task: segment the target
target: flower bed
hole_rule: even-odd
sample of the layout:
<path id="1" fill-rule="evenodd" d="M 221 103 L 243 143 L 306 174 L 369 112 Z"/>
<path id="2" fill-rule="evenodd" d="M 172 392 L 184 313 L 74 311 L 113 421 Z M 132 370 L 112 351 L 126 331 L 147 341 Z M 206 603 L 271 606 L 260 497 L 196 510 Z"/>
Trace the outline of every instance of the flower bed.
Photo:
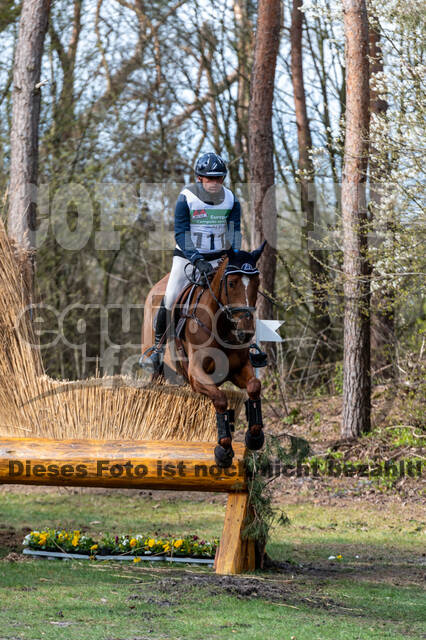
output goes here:
<path id="1" fill-rule="evenodd" d="M 114 536 L 106 534 L 97 540 L 76 530 L 70 532 L 63 530 L 48 529 L 43 531 L 33 531 L 24 537 L 23 544 L 26 549 L 45 552 L 60 552 L 66 554 L 83 554 L 91 557 L 114 556 L 131 556 L 137 562 L 139 558 L 146 556 L 170 558 L 177 557 L 185 558 L 214 559 L 218 543 L 217 539 L 210 541 L 201 540 L 195 535 L 177 539 L 173 538 L 157 538 L 146 536 L 140 534 L 132 536 L 128 535 Z"/>

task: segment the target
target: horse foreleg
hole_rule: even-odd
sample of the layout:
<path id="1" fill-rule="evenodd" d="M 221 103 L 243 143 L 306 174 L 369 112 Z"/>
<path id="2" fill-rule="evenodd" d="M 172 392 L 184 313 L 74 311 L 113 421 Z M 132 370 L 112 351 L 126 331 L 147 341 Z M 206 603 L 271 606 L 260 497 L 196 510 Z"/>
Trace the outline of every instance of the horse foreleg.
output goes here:
<path id="1" fill-rule="evenodd" d="M 216 410 L 216 414 L 218 437 L 218 445 L 215 449 L 215 458 L 218 465 L 224 468 L 231 466 L 234 453 L 232 447 L 232 436 L 231 432 L 232 426 L 230 422 L 230 413 L 227 409 L 228 402 L 226 394 L 215 385 L 213 381 L 209 382 L 209 376 L 204 371 L 200 371 L 195 367 L 190 365 L 188 371 L 188 377 L 193 390 L 208 396 L 212 402 Z"/>
<path id="2" fill-rule="evenodd" d="M 249 398 L 245 403 L 248 422 L 248 428 L 245 438 L 246 446 L 252 450 L 258 450 L 263 446 L 264 440 L 263 425 L 260 394 L 261 392 L 261 383 L 259 379 L 255 377 L 254 370 L 251 364 L 247 363 L 239 372 L 232 375 L 231 380 L 237 387 L 247 390 Z"/>

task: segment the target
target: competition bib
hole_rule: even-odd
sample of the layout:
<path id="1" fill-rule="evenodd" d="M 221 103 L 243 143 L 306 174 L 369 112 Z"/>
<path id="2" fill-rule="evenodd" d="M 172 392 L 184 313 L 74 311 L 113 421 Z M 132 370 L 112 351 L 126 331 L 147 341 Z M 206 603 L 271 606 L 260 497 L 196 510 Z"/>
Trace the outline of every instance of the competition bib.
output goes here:
<path id="1" fill-rule="evenodd" d="M 190 212 L 190 229 L 191 239 L 195 247 L 202 253 L 212 253 L 223 250 L 227 248 L 227 233 L 228 229 L 227 224 L 229 214 L 234 204 L 234 197 L 231 191 L 224 187 L 224 199 L 222 203 L 209 205 L 202 201 L 193 193 L 188 189 L 183 189 L 182 194 L 186 196 Z"/>

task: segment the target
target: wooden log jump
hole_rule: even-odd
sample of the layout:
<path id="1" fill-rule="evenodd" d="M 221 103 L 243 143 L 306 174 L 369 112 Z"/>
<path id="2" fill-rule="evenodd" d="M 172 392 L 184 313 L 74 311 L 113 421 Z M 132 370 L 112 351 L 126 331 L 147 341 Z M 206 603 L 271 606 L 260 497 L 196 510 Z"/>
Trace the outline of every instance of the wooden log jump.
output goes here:
<path id="1" fill-rule="evenodd" d="M 240 443 L 233 443 L 235 455 L 232 467 L 223 470 L 216 465 L 214 455 L 214 444 L 202 442 L 167 441 L 142 441 L 64 440 L 0 437 L 0 483 L 42 485 L 150 489 L 161 490 L 225 492 L 229 494 L 221 540 L 215 562 L 216 573 L 226 575 L 255 569 L 254 541 L 241 538 L 248 507 L 247 481 L 244 469 L 245 446 Z"/>

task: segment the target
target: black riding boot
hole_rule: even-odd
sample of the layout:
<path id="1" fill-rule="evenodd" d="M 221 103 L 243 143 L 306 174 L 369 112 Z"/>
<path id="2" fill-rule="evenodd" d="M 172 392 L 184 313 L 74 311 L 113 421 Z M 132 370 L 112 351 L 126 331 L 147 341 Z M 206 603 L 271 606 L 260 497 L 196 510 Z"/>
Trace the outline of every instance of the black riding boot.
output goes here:
<path id="1" fill-rule="evenodd" d="M 164 347 L 167 341 L 167 333 L 166 335 L 167 327 L 168 313 L 166 308 L 164 304 L 164 298 L 163 298 L 155 320 L 155 346 L 161 349 Z"/>
<path id="2" fill-rule="evenodd" d="M 155 320 L 154 337 L 154 346 L 149 350 L 143 354 L 140 360 L 140 366 L 145 369 L 150 370 L 155 377 L 162 373 L 162 368 L 164 355 L 164 351 L 167 340 L 168 311 L 164 305 L 164 298 L 162 301 Z"/>

